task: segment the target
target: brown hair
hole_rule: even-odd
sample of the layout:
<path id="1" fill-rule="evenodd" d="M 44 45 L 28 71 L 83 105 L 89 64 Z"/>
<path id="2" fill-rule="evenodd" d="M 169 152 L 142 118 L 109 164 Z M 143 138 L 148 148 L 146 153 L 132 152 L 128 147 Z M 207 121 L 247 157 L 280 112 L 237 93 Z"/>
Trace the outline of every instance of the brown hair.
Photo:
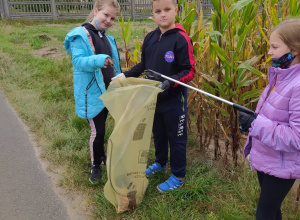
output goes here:
<path id="1" fill-rule="evenodd" d="M 282 40 L 291 50 L 296 51 L 300 53 L 300 19 L 296 18 L 292 19 L 289 19 L 282 22 L 271 30 L 271 34 L 275 32 Z"/>
<path id="2" fill-rule="evenodd" d="M 88 16 L 86 20 L 86 22 L 91 22 L 93 20 L 94 16 L 94 9 L 97 8 L 98 10 L 102 10 L 105 4 L 106 5 L 111 6 L 115 8 L 117 12 L 118 16 L 120 13 L 120 6 L 117 0 L 95 0 L 95 2 L 92 10 Z"/>
<path id="3" fill-rule="evenodd" d="M 174 5 L 177 6 L 177 0 L 171 0 Z M 159 0 L 151 0 L 151 4 L 153 7 L 153 2 L 157 1 L 161 1 Z"/>

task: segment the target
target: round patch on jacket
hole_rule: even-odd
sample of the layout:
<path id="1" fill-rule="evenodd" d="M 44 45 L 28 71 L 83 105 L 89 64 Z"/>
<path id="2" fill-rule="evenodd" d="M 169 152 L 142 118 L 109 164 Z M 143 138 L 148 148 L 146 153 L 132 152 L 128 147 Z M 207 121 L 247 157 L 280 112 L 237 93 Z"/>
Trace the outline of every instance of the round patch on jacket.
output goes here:
<path id="1" fill-rule="evenodd" d="M 167 62 L 170 63 L 174 61 L 175 57 L 174 52 L 172 51 L 168 51 L 166 52 L 164 57 Z"/>

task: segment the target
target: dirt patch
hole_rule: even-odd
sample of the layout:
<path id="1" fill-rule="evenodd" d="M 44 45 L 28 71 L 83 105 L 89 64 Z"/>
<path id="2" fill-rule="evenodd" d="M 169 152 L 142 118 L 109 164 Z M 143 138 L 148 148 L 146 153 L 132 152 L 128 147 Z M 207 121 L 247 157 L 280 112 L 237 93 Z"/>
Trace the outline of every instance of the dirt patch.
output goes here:
<path id="1" fill-rule="evenodd" d="M 228 145 L 228 149 L 226 149 L 226 140 L 222 138 L 218 139 L 219 150 L 218 154 L 218 158 L 215 158 L 215 146 L 214 139 L 212 138 L 208 146 L 205 146 L 201 148 L 199 143 L 200 143 L 199 137 L 197 137 L 197 134 L 192 134 L 192 132 L 191 131 L 189 135 L 194 135 L 193 139 L 197 140 L 198 141 L 194 142 L 198 144 L 198 146 L 190 147 L 187 148 L 187 155 L 192 155 L 196 158 L 202 158 L 208 160 L 213 160 L 221 162 L 225 166 L 229 165 L 230 166 L 230 168 L 233 163 L 232 149 L 230 145 Z M 242 166 L 249 160 L 245 158 L 244 159 L 243 152 L 244 144 L 246 143 L 247 137 L 248 136 L 242 135 L 241 138 L 240 142 L 241 142 L 240 146 L 237 152 L 237 162 L 238 166 Z M 197 130 L 194 128 L 192 128 L 192 130 Z"/>
<path id="2" fill-rule="evenodd" d="M 68 57 L 68 53 L 65 51 L 59 51 L 59 49 L 55 47 L 44 47 L 36 50 L 32 50 L 32 54 L 38 57 L 47 57 L 51 59 L 55 59 L 57 60 L 62 59 Z"/>
<path id="3" fill-rule="evenodd" d="M 42 43 L 41 47 L 38 49 L 34 49 L 30 52 L 34 55 L 38 57 L 47 57 L 51 59 L 57 59 L 55 60 L 62 59 L 68 56 L 67 54 L 68 54 L 65 50 L 62 44 L 62 43 L 59 42 L 58 39 L 50 35 L 46 34 L 40 34 L 36 36 L 35 36 L 32 41 L 33 41 L 29 46 L 34 48 L 34 40 L 37 39 L 37 41 L 41 41 Z"/>

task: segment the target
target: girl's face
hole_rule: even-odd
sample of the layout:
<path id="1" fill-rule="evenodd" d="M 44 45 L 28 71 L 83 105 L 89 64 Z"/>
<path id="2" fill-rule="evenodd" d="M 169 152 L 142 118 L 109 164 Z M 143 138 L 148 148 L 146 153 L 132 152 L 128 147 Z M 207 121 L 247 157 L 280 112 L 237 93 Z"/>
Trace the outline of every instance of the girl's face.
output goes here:
<path id="1" fill-rule="evenodd" d="M 274 59 L 278 58 L 287 53 L 291 52 L 292 54 L 292 56 L 296 56 L 292 63 L 291 62 L 291 66 L 300 62 L 300 59 L 297 51 L 292 51 L 282 40 L 275 30 L 270 36 L 270 48 L 268 52 L 268 56 L 269 54 L 273 60 Z"/>
<path id="2" fill-rule="evenodd" d="M 291 52 L 291 50 L 282 40 L 276 33 L 277 32 L 273 32 L 270 36 L 270 48 L 268 52 L 268 55 L 270 55 L 272 59 L 278 58 L 285 54 L 289 52 Z"/>
<path id="3" fill-rule="evenodd" d="M 117 10 L 112 6 L 106 5 L 105 4 L 101 10 L 95 9 L 94 10 L 94 19 L 97 19 L 97 21 L 101 29 L 105 30 L 109 28 L 113 25 L 115 20 L 117 17 Z M 95 24 L 94 20 L 93 19 L 92 23 L 96 28 Z"/>
<path id="4" fill-rule="evenodd" d="M 172 0 L 160 0 L 158 1 L 154 1 L 153 4 L 153 14 L 155 22 L 157 23 L 160 28 L 161 32 L 164 33 L 169 30 L 175 27 L 175 17 L 177 13 L 178 9 L 172 2 Z"/>

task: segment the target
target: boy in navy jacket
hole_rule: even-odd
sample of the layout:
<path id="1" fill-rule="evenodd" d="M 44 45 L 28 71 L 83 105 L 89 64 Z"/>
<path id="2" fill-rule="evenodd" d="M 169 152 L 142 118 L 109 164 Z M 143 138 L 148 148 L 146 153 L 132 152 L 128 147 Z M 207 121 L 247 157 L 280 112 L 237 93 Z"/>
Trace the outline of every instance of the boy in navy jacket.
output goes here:
<path id="1" fill-rule="evenodd" d="M 192 41 L 186 33 L 183 27 L 179 24 L 175 24 L 175 17 L 178 10 L 176 0 L 151 0 L 153 11 L 154 20 L 159 26 L 147 35 L 144 40 L 141 58 L 141 62 L 128 71 L 124 73 L 125 77 L 139 77 L 145 70 L 150 69 L 179 81 L 186 83 L 190 81 L 194 78 L 195 73 L 193 49 Z M 158 190 L 162 192 L 175 189 L 183 185 L 184 179 L 186 172 L 186 153 L 187 131 L 186 125 L 187 115 L 187 88 L 167 80 L 161 78 L 161 87 L 164 91 L 158 95 L 153 127 L 153 134 L 155 149 L 156 162 L 148 167 L 145 174 L 149 176 L 158 171 L 166 171 L 168 159 L 168 145 L 170 145 L 170 164 L 172 175 L 167 181 L 157 186 Z"/>

